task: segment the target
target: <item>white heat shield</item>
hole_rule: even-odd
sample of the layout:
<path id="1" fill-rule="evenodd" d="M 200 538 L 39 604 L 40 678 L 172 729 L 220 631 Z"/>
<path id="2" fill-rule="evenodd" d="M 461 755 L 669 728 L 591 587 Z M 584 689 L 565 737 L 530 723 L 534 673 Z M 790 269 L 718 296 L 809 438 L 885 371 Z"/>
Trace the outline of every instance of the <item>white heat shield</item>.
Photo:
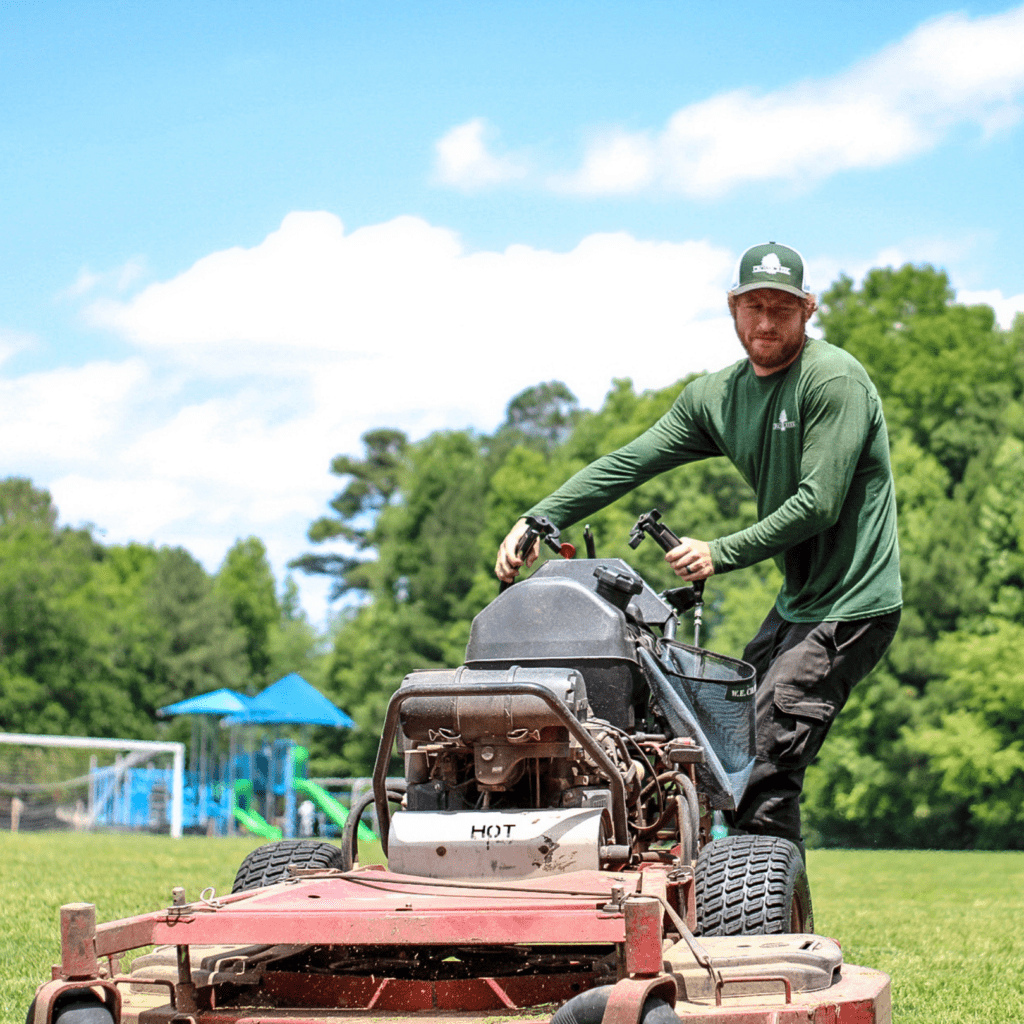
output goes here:
<path id="1" fill-rule="evenodd" d="M 599 807 L 516 811 L 440 811 L 396 812 L 391 819 L 388 848 L 388 869 L 394 872 L 425 877 L 451 879 L 518 879 L 600 869 L 600 848 L 610 830 L 607 811 Z"/>

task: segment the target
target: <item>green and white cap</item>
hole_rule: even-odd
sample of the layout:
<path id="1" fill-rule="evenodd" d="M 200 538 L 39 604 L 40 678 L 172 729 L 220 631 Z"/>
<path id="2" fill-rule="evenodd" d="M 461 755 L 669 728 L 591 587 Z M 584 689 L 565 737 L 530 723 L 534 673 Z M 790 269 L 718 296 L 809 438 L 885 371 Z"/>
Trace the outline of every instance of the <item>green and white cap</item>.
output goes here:
<path id="1" fill-rule="evenodd" d="M 736 295 L 760 288 L 769 288 L 783 291 L 802 297 L 810 294 L 810 288 L 806 279 L 804 261 L 798 250 L 772 241 L 747 248 L 738 261 L 730 294 Z"/>

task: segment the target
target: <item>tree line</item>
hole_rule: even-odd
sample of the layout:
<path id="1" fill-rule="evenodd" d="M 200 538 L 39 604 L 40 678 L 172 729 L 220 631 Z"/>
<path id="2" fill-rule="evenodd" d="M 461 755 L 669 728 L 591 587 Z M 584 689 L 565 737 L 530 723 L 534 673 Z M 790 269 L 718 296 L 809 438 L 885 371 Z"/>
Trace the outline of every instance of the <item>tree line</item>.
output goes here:
<path id="1" fill-rule="evenodd" d="M 308 536 L 319 547 L 292 563 L 297 570 L 329 575 L 342 608 L 328 638 L 317 634 L 299 610 L 293 583 L 278 589 L 258 538 L 237 541 L 213 575 L 181 548 L 100 544 L 89 529 L 60 527 L 49 495 L 19 478 L 0 482 L 0 730 L 149 737 L 169 728 L 155 719 L 156 707 L 223 685 L 255 692 L 287 671 L 299 671 L 357 720 L 357 730 L 315 733 L 310 770 L 318 775 L 367 775 L 372 767 L 387 701 L 411 669 L 460 665 L 472 618 L 498 592 L 492 566 L 497 545 L 516 517 L 589 461 L 637 436 L 669 408 L 688 378 L 639 394 L 628 379 L 615 380 L 600 410 L 583 410 L 564 383 L 544 382 L 515 396 L 496 432 L 440 431 L 416 441 L 386 426 L 365 433 L 360 456 L 338 455 L 330 466 L 341 488 Z M 855 690 L 805 783 L 805 821 L 811 845 L 1024 849 L 1024 346 L 1024 316 L 1008 331 L 1000 330 L 989 307 L 956 304 L 946 274 L 927 266 L 872 270 L 859 287 L 843 276 L 821 298 L 820 323 L 829 342 L 847 348 L 867 367 L 885 403 L 897 490 L 905 607 L 900 632 L 881 664 Z M 590 519 L 599 555 L 625 558 L 657 588 L 675 585 L 654 544 L 629 551 L 627 534 L 637 515 L 656 506 L 674 531 L 708 539 L 740 529 L 756 519 L 754 496 L 725 459 L 694 463 L 654 479 Z M 709 580 L 704 643 L 720 653 L 738 656 L 772 603 L 781 581 L 772 562 Z M 582 548 L 581 524 L 566 536 Z"/>
<path id="2" fill-rule="evenodd" d="M 186 549 L 136 544 L 104 545 L 89 528 L 61 526 L 50 494 L 25 478 L 0 480 L 0 731 L 141 739 L 187 737 L 187 723 L 160 723 L 156 710 L 170 703 L 222 687 L 254 693 L 290 670 L 319 678 L 324 645 L 299 608 L 297 590 L 292 580 L 279 592 L 262 541 L 253 537 L 238 540 L 229 550 L 217 572 L 211 575 Z"/>

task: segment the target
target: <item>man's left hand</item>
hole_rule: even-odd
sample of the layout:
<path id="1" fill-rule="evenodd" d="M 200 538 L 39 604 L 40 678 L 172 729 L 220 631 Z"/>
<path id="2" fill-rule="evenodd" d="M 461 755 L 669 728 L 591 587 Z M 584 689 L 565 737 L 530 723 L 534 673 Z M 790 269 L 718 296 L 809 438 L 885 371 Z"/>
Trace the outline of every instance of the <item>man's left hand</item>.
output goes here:
<path id="1" fill-rule="evenodd" d="M 676 575 L 688 582 L 694 582 L 706 579 L 713 575 L 715 571 L 712 561 L 709 545 L 702 541 L 690 538 L 683 538 L 678 546 L 666 553 L 665 558 Z"/>

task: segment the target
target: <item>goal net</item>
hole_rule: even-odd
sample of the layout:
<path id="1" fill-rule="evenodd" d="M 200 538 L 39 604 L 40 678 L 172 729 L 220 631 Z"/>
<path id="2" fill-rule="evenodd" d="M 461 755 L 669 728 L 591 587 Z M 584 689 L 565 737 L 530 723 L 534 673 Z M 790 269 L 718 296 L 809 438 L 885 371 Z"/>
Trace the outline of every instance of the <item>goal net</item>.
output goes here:
<path id="1" fill-rule="evenodd" d="M 182 743 L 0 733 L 0 828 L 21 831 L 115 828 L 146 829 L 181 836 L 184 752 Z"/>

